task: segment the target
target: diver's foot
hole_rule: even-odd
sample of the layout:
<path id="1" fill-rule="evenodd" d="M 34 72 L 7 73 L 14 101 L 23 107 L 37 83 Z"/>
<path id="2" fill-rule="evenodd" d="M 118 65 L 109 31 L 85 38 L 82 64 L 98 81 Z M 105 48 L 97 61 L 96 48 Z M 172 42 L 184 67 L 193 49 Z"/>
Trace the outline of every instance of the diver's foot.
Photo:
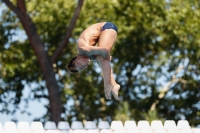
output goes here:
<path id="1" fill-rule="evenodd" d="M 120 101 L 120 97 L 119 99 L 118 95 L 120 87 L 121 86 L 117 84 L 115 85 L 114 86 L 111 91 L 112 94 L 116 100 Z"/>

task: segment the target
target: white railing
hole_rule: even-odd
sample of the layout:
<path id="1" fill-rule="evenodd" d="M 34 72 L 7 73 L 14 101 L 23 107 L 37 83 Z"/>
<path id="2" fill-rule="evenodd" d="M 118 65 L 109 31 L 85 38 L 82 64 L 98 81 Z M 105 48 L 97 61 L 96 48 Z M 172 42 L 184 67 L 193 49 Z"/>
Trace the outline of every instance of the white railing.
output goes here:
<path id="1" fill-rule="evenodd" d="M 35 121 L 29 124 L 29 123 L 24 121 L 24 122 L 21 121 L 17 123 L 13 122 L 10 122 L 0 123 L 0 133 L 200 133 L 200 128 L 192 128 L 187 120 L 179 120 L 176 125 L 175 120 L 167 120 L 163 122 L 159 120 L 155 120 L 150 123 L 149 122 L 145 120 L 141 120 L 136 123 L 136 121 L 125 121 L 124 125 L 121 121 L 119 121 L 115 120 L 110 123 L 107 121 L 100 121 L 97 123 L 94 121 L 88 121 L 84 123 L 80 121 L 73 121 L 70 127 L 70 124 L 66 121 L 60 121 L 57 126 L 54 122 L 50 121 L 45 122 L 44 125 L 40 122 L 39 121 Z"/>

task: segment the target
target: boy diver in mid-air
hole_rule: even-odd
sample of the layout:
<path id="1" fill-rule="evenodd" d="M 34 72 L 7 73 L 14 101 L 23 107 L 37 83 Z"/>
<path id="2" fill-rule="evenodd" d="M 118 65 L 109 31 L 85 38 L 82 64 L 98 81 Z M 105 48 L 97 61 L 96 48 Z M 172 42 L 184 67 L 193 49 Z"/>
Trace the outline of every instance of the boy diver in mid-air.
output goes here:
<path id="1" fill-rule="evenodd" d="M 120 100 L 118 96 L 118 92 L 120 88 L 120 85 L 116 83 L 116 82 L 113 75 L 112 70 L 110 63 L 111 58 L 110 53 L 111 50 L 116 40 L 117 34 L 117 27 L 111 22 L 103 22 L 101 23 L 97 23 L 90 26 L 83 31 L 80 36 L 78 40 L 77 48 L 78 52 L 78 55 L 77 55 L 71 59 L 67 65 L 67 69 L 72 73 L 80 72 L 81 71 L 87 67 L 90 61 L 90 59 L 93 60 L 97 60 L 98 63 L 101 68 L 103 73 L 104 85 L 104 90 L 106 99 L 111 99 L 111 92 L 116 100 Z M 96 46 L 97 42 L 99 44 Z"/>

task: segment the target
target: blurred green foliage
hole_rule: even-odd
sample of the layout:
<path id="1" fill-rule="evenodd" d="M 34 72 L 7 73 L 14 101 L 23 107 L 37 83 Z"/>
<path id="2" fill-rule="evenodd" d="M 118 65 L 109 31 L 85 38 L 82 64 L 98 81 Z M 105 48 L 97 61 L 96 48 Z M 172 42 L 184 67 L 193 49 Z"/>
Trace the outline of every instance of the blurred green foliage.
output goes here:
<path id="1" fill-rule="evenodd" d="M 159 119 L 163 120 L 172 119 L 174 120 L 185 119 L 189 120 L 191 126 L 197 126 L 200 122 L 200 45 L 200 4 L 198 0 L 186 0 L 188 1 L 174 0 L 167 1 L 153 0 L 146 1 L 138 0 L 92 0 L 85 1 L 69 42 L 58 60 L 54 65 L 54 69 L 61 94 L 61 98 L 64 107 L 62 117 L 62 119 L 70 122 L 74 120 L 110 120 L 119 119 L 123 121 L 131 119 L 138 120 L 146 119 L 150 121 L 153 119 Z M 16 112 L 7 106 L 11 104 L 17 108 L 20 102 L 23 90 L 25 85 L 37 84 L 37 87 L 31 88 L 33 95 L 30 99 L 43 98 L 48 98 L 48 94 L 45 93 L 46 87 L 43 83 L 42 74 L 35 56 L 27 38 L 23 36 L 23 40 L 15 40 L 14 37 L 24 30 L 15 14 L 6 8 L 2 11 L 0 22 L 0 91 L 0 101 L 3 107 L 0 112 L 12 113 Z M 110 21 L 116 24 L 119 32 L 117 41 L 111 53 L 113 57 L 112 63 L 117 82 L 121 85 L 120 96 L 124 102 L 120 103 L 114 100 L 107 101 L 104 97 L 102 78 L 96 62 L 92 63 L 88 70 L 77 74 L 71 74 L 66 71 L 65 66 L 68 60 L 76 54 L 76 42 L 81 32 L 90 25 L 101 21 Z M 58 46 L 64 35 L 72 17 L 78 1 L 48 0 L 50 1 L 27 0 L 26 6 L 29 14 L 34 23 L 48 53 L 50 57 Z M 39 119 L 45 121 L 49 119 L 49 110 L 45 116 Z M 0 1 L 0 6 L 4 6 Z M 50 105 L 46 105 L 48 110 Z"/>

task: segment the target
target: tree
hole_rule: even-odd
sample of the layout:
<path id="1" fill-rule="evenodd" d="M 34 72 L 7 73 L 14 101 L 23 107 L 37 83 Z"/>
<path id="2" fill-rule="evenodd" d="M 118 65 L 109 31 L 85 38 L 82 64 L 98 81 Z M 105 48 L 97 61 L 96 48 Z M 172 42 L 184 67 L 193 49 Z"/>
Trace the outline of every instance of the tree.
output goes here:
<path id="1" fill-rule="evenodd" d="M 16 13 L 16 14 L 20 20 L 24 29 L 25 30 L 31 45 L 34 51 L 40 66 L 48 89 L 50 105 L 51 119 L 57 123 L 60 121 L 60 116 L 62 112 L 62 104 L 60 100 L 59 88 L 57 82 L 55 78 L 55 73 L 53 68 L 53 64 L 61 53 L 62 50 L 67 43 L 70 37 L 70 35 L 75 25 L 76 20 L 80 11 L 81 7 L 83 3 L 83 0 L 79 0 L 79 1 L 78 5 L 71 22 L 68 30 L 65 35 L 65 36 L 61 42 L 60 46 L 57 49 L 54 54 L 51 58 L 45 50 L 45 47 L 37 32 L 37 29 L 27 12 L 26 6 L 26 2 L 23 0 L 17 0 L 17 6 L 15 6 L 8 0 L 3 0 L 3 1 L 12 11 Z"/>

